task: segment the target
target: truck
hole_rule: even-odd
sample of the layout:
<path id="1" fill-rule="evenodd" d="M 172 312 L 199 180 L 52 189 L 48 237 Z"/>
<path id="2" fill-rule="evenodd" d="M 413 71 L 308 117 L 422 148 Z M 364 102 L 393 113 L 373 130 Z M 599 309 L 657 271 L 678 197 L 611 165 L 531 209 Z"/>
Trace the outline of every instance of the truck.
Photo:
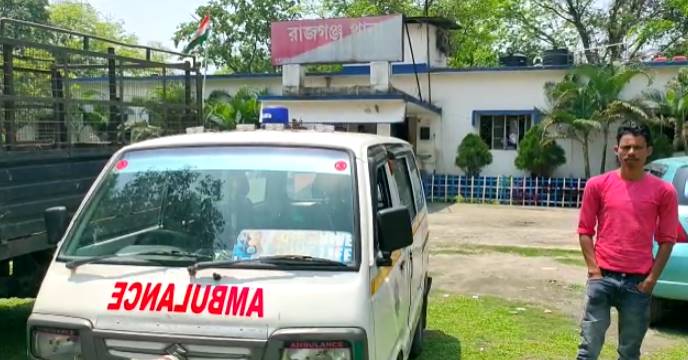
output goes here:
<path id="1" fill-rule="evenodd" d="M 46 236 L 44 210 L 57 205 L 65 205 L 70 215 L 74 212 L 105 163 L 122 146 L 144 139 L 186 132 L 202 124 L 202 76 L 200 63 L 195 56 L 147 46 L 129 44 L 89 34 L 8 18 L 0 18 L 0 53 L 2 57 L 0 101 L 0 297 L 35 297 L 57 244 Z"/>

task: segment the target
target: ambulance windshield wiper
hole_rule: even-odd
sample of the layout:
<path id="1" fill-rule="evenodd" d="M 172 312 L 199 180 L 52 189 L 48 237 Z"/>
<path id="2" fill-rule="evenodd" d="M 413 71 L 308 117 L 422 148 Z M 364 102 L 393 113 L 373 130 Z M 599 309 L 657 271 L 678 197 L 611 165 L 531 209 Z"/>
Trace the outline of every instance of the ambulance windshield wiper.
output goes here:
<path id="1" fill-rule="evenodd" d="M 197 263 L 188 267 L 189 274 L 193 276 L 199 270 L 210 268 L 217 268 L 230 267 L 236 265 L 255 263 L 273 265 L 306 265 L 327 266 L 346 267 L 350 266 L 342 262 L 323 258 L 300 255 L 275 255 L 273 256 L 264 256 L 256 258 L 244 260 L 207 261 Z"/>
<path id="2" fill-rule="evenodd" d="M 122 257 L 132 257 L 152 255 L 182 257 L 189 257 L 197 260 L 200 258 L 209 258 L 211 256 L 177 250 L 146 250 L 146 251 L 122 253 L 114 253 L 110 254 L 77 259 L 65 263 L 67 268 L 73 270 L 82 265 L 96 262 L 108 259 Z"/>

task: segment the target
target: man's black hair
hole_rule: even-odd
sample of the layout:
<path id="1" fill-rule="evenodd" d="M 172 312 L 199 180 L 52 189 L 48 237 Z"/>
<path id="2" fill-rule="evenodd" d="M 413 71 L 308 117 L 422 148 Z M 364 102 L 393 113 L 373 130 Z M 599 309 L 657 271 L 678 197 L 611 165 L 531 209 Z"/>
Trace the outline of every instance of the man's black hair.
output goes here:
<path id="1" fill-rule="evenodd" d="M 617 134 L 617 144 L 619 144 L 621 139 L 624 135 L 632 135 L 635 137 L 642 136 L 645 140 L 648 147 L 652 146 L 652 137 L 649 128 L 643 125 L 639 125 L 637 126 L 623 126 L 619 127 Z"/>

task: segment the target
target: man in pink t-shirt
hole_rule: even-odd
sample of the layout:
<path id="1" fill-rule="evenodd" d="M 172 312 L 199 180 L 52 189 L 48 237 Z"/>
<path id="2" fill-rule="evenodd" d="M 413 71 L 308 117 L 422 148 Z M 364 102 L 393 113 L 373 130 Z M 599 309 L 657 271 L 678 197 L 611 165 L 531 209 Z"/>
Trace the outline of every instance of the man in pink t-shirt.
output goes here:
<path id="1" fill-rule="evenodd" d="M 668 259 L 677 237 L 678 221 L 678 207 L 676 191 L 671 184 L 644 172 L 645 162 L 652 152 L 651 137 L 647 128 L 623 127 L 618 131 L 615 149 L 621 168 L 590 178 L 585 187 L 578 228 L 581 248 L 588 268 L 587 294 L 584 314 L 581 324 L 581 339 L 577 359 L 597 359 L 604 342 L 605 334 L 610 324 L 610 309 L 615 306 L 619 315 L 619 336 L 618 353 L 621 360 L 639 359 L 641 345 L 649 324 L 650 295 Z M 657 256 L 653 259 L 653 238 L 659 245 Z"/>

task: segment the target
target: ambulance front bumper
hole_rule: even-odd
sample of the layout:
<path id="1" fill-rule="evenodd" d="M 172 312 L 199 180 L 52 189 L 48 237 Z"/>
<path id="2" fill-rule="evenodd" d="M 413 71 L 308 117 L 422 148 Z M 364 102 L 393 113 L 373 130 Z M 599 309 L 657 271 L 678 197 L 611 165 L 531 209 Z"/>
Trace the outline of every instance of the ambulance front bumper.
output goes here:
<path id="1" fill-rule="evenodd" d="M 355 360 L 368 360 L 368 347 L 365 330 L 357 328 L 305 328 L 283 329 L 275 331 L 268 340 L 201 336 L 186 336 L 115 331 L 106 331 L 94 329 L 89 321 L 75 318 L 40 314 L 32 314 L 27 324 L 28 358 L 37 360 L 92 359 L 118 360 L 123 359 L 173 359 L 177 360 L 196 359 L 236 359 L 255 360 L 280 359 L 284 351 L 304 352 L 313 351 L 345 351 L 351 355 L 346 357 Z"/>

